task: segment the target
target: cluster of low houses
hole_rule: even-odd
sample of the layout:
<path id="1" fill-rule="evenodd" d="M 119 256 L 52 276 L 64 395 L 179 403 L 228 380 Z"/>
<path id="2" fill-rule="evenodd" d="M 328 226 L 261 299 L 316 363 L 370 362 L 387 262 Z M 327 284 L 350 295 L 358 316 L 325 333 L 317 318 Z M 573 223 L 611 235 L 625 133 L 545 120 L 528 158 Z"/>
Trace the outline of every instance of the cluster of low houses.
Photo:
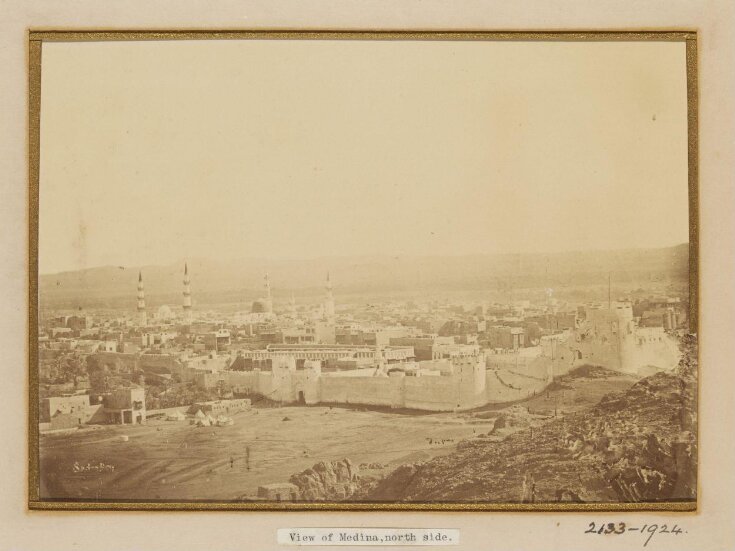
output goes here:
<path id="1" fill-rule="evenodd" d="M 191 424 L 199 426 L 227 426 L 235 423 L 230 415 L 250 409 L 251 400 L 242 398 L 200 402 L 187 406 L 162 410 L 145 410 L 145 392 L 142 387 L 134 385 L 114 391 L 102 396 L 91 396 L 87 394 L 74 394 L 47 398 L 43 401 L 40 413 L 40 432 L 46 432 L 75 429 L 88 425 L 115 424 L 146 424 L 148 419 L 157 418 L 173 421 L 181 421 L 190 420 Z"/>

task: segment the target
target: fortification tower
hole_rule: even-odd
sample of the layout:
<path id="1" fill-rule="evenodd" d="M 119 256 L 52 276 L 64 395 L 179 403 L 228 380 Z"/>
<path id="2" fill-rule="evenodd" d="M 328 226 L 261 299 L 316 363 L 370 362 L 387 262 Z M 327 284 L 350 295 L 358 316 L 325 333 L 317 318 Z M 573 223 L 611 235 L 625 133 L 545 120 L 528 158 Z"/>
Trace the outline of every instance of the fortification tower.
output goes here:
<path id="1" fill-rule="evenodd" d="M 324 317 L 330 320 L 334 318 L 335 314 L 335 306 L 333 294 L 331 281 L 329 272 L 327 272 L 325 291 L 326 291 L 326 295 L 324 305 Z"/>
<path id="2" fill-rule="evenodd" d="M 385 359 L 384 351 L 382 346 L 376 343 L 375 347 L 374 356 L 374 360 L 376 368 L 375 370 L 375 374 L 386 374 L 386 367 L 387 363 Z"/>
<path id="3" fill-rule="evenodd" d="M 147 316 L 145 307 L 145 303 L 144 288 L 142 277 L 142 272 L 139 271 L 139 276 L 137 290 L 137 307 L 138 323 L 141 325 L 147 325 Z"/>
<path id="4" fill-rule="evenodd" d="M 184 287 L 183 292 L 183 307 L 184 321 L 187 325 L 192 323 L 192 303 L 191 299 L 190 278 L 188 271 L 188 265 L 189 264 L 185 263 L 184 275 L 183 284 Z"/>
<path id="5" fill-rule="evenodd" d="M 473 408 L 485 404 L 487 399 L 486 388 L 485 355 L 481 353 L 465 356 L 459 356 L 452 358 L 454 376 L 458 386 L 458 395 L 456 409 L 460 410 Z"/>

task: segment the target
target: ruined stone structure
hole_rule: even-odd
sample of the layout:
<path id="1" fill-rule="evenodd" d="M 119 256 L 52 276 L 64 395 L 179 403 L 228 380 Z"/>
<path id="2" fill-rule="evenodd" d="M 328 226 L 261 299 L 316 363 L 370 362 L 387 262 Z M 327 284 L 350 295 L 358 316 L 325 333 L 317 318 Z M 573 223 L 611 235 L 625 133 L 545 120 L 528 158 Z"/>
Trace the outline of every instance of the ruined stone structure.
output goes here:
<path id="1" fill-rule="evenodd" d="M 542 344 L 545 348 L 544 355 L 552 359 L 554 375 L 564 374 L 574 367 L 582 365 L 597 365 L 613 370 L 635 375 L 645 375 L 647 370 L 660 371 L 669 371 L 677 365 L 680 358 L 680 352 L 675 338 L 665 332 L 662 327 L 639 327 L 634 318 L 631 305 L 627 303 L 613 303 L 608 307 L 587 307 L 584 318 L 575 330 L 561 335 L 555 339 L 542 339 Z"/>

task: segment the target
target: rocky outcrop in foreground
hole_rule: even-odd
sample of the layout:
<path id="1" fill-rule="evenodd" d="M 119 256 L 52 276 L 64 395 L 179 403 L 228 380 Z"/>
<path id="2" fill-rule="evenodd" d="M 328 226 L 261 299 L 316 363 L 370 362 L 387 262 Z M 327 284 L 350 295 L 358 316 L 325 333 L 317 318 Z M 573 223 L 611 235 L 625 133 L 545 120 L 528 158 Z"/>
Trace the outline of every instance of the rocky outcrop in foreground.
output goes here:
<path id="1" fill-rule="evenodd" d="M 338 501 L 349 499 L 358 489 L 360 477 L 358 473 L 359 469 L 348 459 L 343 459 L 338 461 L 326 462 L 319 462 L 312 467 L 290 477 L 289 482 L 297 486 L 299 490 L 299 499 L 305 501 Z"/>
<path id="2" fill-rule="evenodd" d="M 642 379 L 625 392 L 608 394 L 594 407 L 547 423 L 541 426 L 516 432 L 498 443 L 483 439 L 463 442 L 454 453 L 423 463 L 402 466 L 383 479 L 363 487 L 352 499 L 372 501 L 561 502 L 621 502 L 692 500 L 696 498 L 697 448 L 696 429 L 697 370 L 695 337 L 685 336 L 682 342 L 683 358 L 674 373 L 661 373 Z"/>

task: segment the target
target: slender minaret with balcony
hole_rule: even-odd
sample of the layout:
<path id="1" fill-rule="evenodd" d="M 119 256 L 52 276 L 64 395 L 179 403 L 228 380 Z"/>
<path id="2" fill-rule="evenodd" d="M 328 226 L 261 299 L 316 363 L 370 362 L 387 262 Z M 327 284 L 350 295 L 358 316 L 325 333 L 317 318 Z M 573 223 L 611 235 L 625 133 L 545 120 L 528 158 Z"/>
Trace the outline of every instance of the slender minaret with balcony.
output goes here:
<path id="1" fill-rule="evenodd" d="M 329 320 L 333 320 L 335 316 L 335 306 L 333 294 L 331 281 L 329 272 L 327 272 L 326 283 L 325 289 L 326 293 L 324 305 L 324 317 Z"/>
<path id="2" fill-rule="evenodd" d="M 266 295 L 264 301 L 265 310 L 268 314 L 273 312 L 273 303 L 272 299 L 271 288 L 269 279 L 269 275 L 266 271 L 265 278 L 265 282 L 264 286 L 265 286 Z"/>
<path id="3" fill-rule="evenodd" d="M 139 271 L 139 274 L 137 290 L 137 307 L 138 323 L 141 325 L 147 325 L 147 315 L 145 307 L 145 302 L 144 287 L 142 277 L 142 272 Z"/>
<path id="4" fill-rule="evenodd" d="M 184 275 L 183 284 L 184 287 L 183 292 L 183 311 L 184 323 L 188 325 L 192 324 L 192 303 L 191 298 L 190 277 L 188 271 L 188 265 L 189 264 L 185 263 Z"/>
<path id="5" fill-rule="evenodd" d="M 295 320 L 299 317 L 298 316 L 295 298 L 294 294 L 292 291 L 289 307 L 290 305 L 290 314 L 292 319 Z"/>

